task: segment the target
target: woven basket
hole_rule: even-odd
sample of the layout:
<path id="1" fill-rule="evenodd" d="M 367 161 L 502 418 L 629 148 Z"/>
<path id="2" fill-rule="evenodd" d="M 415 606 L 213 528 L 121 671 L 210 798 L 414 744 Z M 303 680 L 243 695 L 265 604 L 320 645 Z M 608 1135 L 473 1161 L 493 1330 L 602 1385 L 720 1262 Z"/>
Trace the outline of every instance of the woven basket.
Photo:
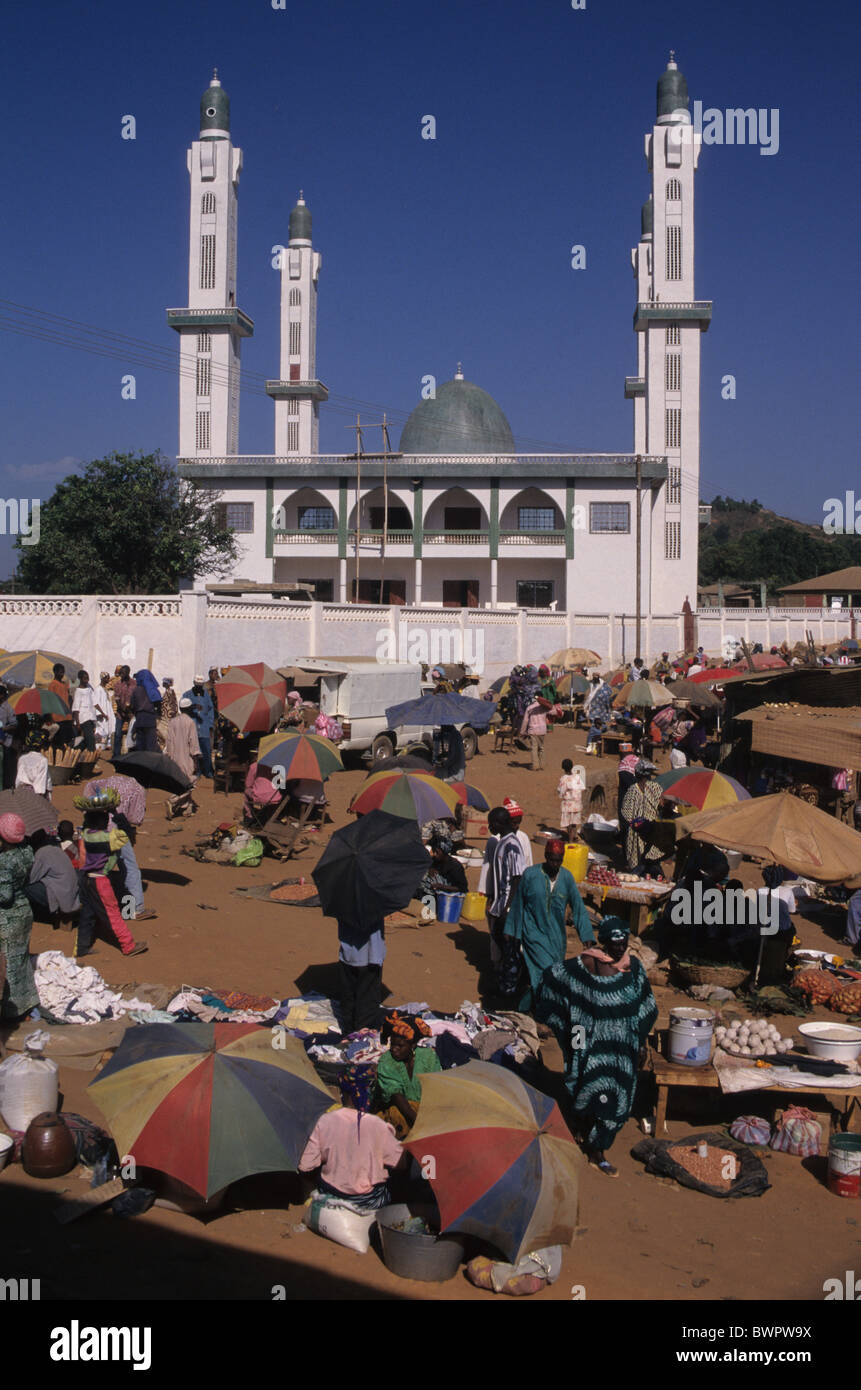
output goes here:
<path id="1" fill-rule="evenodd" d="M 674 956 L 670 956 L 673 973 L 684 983 L 690 985 L 708 985 L 730 989 L 739 988 L 749 976 L 750 972 L 746 967 L 719 964 L 711 965 L 683 962 Z"/>

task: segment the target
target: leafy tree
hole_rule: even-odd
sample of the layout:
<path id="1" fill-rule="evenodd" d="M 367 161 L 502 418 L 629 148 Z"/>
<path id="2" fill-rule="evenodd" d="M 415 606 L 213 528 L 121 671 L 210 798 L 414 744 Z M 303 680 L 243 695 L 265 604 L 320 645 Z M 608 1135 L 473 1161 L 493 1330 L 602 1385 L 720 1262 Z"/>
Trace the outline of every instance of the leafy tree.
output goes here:
<path id="1" fill-rule="evenodd" d="M 175 593 L 182 581 L 227 570 L 237 560 L 238 548 L 234 534 L 225 526 L 217 494 L 179 477 L 173 463 L 158 451 L 153 454 L 116 454 L 88 463 L 81 473 L 65 478 L 41 507 L 39 544 L 25 545 L 21 536 L 15 544 L 20 553 L 16 578 L 19 589 L 32 593 Z"/>

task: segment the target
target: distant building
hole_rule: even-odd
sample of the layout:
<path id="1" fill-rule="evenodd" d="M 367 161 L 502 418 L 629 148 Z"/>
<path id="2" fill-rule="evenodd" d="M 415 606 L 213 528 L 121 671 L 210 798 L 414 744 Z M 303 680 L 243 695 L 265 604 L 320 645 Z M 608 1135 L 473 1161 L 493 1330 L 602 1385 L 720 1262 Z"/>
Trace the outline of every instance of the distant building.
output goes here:
<path id="1" fill-rule="evenodd" d="M 642 209 L 640 240 L 633 250 L 637 374 L 625 378 L 625 396 L 634 402 L 634 453 L 517 454 L 510 426 L 497 401 L 458 370 L 414 407 L 394 452 L 319 454 L 319 408 L 329 392 L 317 376 L 317 297 L 322 258 L 313 245 L 311 213 L 302 195 L 290 214 L 287 243 L 280 253 L 281 339 L 279 374 L 265 385 L 275 404 L 274 455 L 250 456 L 238 453 L 240 339 L 253 334 L 253 322 L 237 305 L 237 189 L 243 156 L 232 144 L 229 100 L 216 75 L 201 101 L 200 135 L 188 152 L 191 194 L 188 304 L 168 311 L 168 320 L 181 336 L 179 472 L 221 492 L 227 522 L 241 541 L 236 576 L 260 585 L 312 585 L 322 601 L 567 609 L 580 613 L 635 612 L 637 507 L 641 516 L 641 607 L 644 615 L 678 613 L 697 587 L 700 439 L 700 338 L 711 322 L 711 303 L 694 299 L 694 178 L 702 139 L 691 123 L 687 85 L 672 56 L 658 83 L 656 120 L 644 140 L 652 193 Z"/>
<path id="2" fill-rule="evenodd" d="M 781 606 L 818 608 L 847 607 L 861 607 L 861 566 L 853 566 L 783 587 L 779 590 Z"/>

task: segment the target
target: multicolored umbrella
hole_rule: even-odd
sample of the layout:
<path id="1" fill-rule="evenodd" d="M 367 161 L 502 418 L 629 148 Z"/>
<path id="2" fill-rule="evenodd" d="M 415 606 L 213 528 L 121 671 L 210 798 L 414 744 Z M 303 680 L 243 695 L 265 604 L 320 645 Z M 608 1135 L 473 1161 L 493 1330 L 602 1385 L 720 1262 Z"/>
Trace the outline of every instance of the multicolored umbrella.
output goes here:
<path id="1" fill-rule="evenodd" d="M 0 682 L 9 686 L 26 687 L 34 685 L 48 685 L 54 679 L 52 667 L 56 664 L 63 664 L 68 679 L 76 679 L 78 671 L 83 668 L 83 663 L 76 659 L 70 658 L 59 653 L 40 649 L 5 652 L 0 658 Z"/>
<path id="2" fill-rule="evenodd" d="M 429 1174 L 440 1212 L 442 1230 L 474 1234 L 498 1249 L 514 1264 L 529 1250 L 571 1242 L 578 1219 L 578 1181 L 584 1158 L 569 1131 L 555 1102 L 503 1067 L 474 1060 L 452 1070 L 421 1076 L 422 1098 L 416 1122 L 405 1144 Z"/>
<path id="3" fill-rule="evenodd" d="M 584 676 L 567 671 L 557 682 L 557 693 L 562 697 L 569 697 L 576 694 L 585 694 L 591 687 L 591 681 Z"/>
<path id="4" fill-rule="evenodd" d="M 461 803 L 480 811 L 490 811 L 491 804 L 483 792 L 474 786 L 463 782 L 454 782 L 449 784 L 456 793 Z"/>
<path id="5" fill-rule="evenodd" d="M 258 752 L 258 765 L 280 770 L 283 781 L 305 779 L 321 782 L 326 780 L 332 773 L 343 769 L 343 762 L 335 743 L 322 736 L 290 730 L 272 733 L 260 741 Z"/>
<path id="6" fill-rule="evenodd" d="M 381 771 L 368 778 L 350 804 L 349 810 L 363 816 L 374 809 L 422 824 L 434 819 L 452 817 L 461 799 L 453 786 L 430 774 L 410 771 Z"/>
<path id="7" fill-rule="evenodd" d="M 284 712 L 287 689 L 285 680 L 263 662 L 254 664 L 231 666 L 215 685 L 219 713 L 237 728 L 240 733 L 270 733 Z"/>
<path id="8" fill-rule="evenodd" d="M 602 679 L 608 683 L 613 687 L 620 687 L 629 682 L 627 673 L 624 668 L 620 668 L 602 677 Z"/>
<path id="9" fill-rule="evenodd" d="M 724 773 L 703 768 L 687 767 L 668 771 L 659 775 L 657 781 L 665 790 L 665 797 L 696 807 L 700 810 L 709 810 L 734 804 L 750 798 L 750 794 L 738 781 Z"/>
<path id="10" fill-rule="evenodd" d="M 693 706 L 697 708 L 721 708 L 721 702 L 708 686 L 703 684 L 695 684 L 693 680 L 680 679 L 666 685 L 674 700 L 686 700 Z"/>
<path id="11" fill-rule="evenodd" d="M 737 669 L 726 667 L 705 669 L 686 678 L 692 683 L 709 685 L 722 684 L 727 680 L 737 677 L 739 673 Z"/>
<path id="12" fill-rule="evenodd" d="M 120 797 L 117 809 L 134 826 L 142 825 L 146 811 L 146 788 L 134 778 L 116 774 L 110 776 L 91 780 L 84 785 L 81 793 L 87 797 L 108 789 L 115 789 Z"/>
<path id="13" fill-rule="evenodd" d="M 628 682 L 622 685 L 612 702 L 615 708 L 653 708 L 672 703 L 673 696 L 668 688 L 658 682 L 647 680 L 639 680 L 634 682 Z"/>
<path id="14" fill-rule="evenodd" d="M 8 702 L 17 715 L 42 715 L 69 716 L 71 707 L 52 691 L 33 686 L 10 695 Z"/>
<path id="15" fill-rule="evenodd" d="M 275 1047 L 272 1029 L 253 1024 L 193 1022 L 129 1029 L 113 1056 L 88 1088 L 106 1118 L 121 1154 L 133 1155 L 136 1164 L 166 1173 L 206 1198 L 245 1176 L 265 1172 L 295 1171 L 315 1122 L 333 1103 L 297 1038 L 283 1034 L 284 1047 Z"/>

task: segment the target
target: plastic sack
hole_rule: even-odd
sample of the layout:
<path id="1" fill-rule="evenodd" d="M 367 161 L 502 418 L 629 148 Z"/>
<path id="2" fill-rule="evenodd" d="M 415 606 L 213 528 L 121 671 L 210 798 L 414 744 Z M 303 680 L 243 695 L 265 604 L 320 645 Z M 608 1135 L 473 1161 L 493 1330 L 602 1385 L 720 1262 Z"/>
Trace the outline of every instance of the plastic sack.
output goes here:
<path id="1" fill-rule="evenodd" d="M 777 1124 L 770 1146 L 775 1150 L 805 1157 L 816 1156 L 820 1153 L 822 1134 L 821 1125 L 812 1112 L 806 1108 L 792 1106 L 787 1109 Z"/>
<path id="2" fill-rule="evenodd" d="M 367 1253 L 370 1245 L 370 1230 L 376 1219 L 376 1211 L 362 1212 L 345 1202 L 317 1194 L 312 1196 L 306 1206 L 305 1223 L 310 1230 L 358 1253 Z"/>
<path id="3" fill-rule="evenodd" d="M 717 1188 L 702 1182 L 696 1178 L 674 1159 L 669 1151 L 671 1144 L 679 1141 L 645 1139 L 636 1144 L 631 1151 L 634 1158 L 644 1163 L 648 1173 L 672 1178 L 682 1185 L 716 1197 L 727 1198 L 762 1195 L 770 1186 L 764 1164 L 745 1146 L 726 1139 L 723 1134 L 707 1132 L 688 1136 L 685 1142 L 694 1147 L 701 1140 L 714 1147 L 730 1150 L 736 1155 L 738 1162 L 737 1176 L 728 1189 Z"/>
<path id="4" fill-rule="evenodd" d="M 772 1132 L 771 1124 L 763 1118 L 753 1115 L 739 1116 L 730 1126 L 729 1132 L 732 1137 L 742 1143 L 752 1145 L 767 1146 L 771 1140 Z"/>
<path id="5" fill-rule="evenodd" d="M 263 856 L 264 850 L 263 841 L 256 837 L 252 837 L 248 843 L 240 848 L 235 855 L 231 863 L 238 867 L 255 867 L 259 865 Z"/>
<path id="6" fill-rule="evenodd" d="M 0 1111 L 8 1129 L 24 1132 L 36 1116 L 47 1111 L 56 1112 L 58 1099 L 58 1069 L 56 1063 L 43 1055 L 41 1050 L 29 1037 L 25 1043 L 25 1053 L 9 1055 L 0 1065 Z"/>
<path id="7" fill-rule="evenodd" d="M 562 1261 L 562 1249 L 559 1245 L 530 1252 L 515 1265 L 496 1261 L 484 1256 L 475 1257 L 466 1267 L 466 1277 L 477 1287 L 512 1296 L 525 1296 L 539 1291 L 559 1277 Z"/>

